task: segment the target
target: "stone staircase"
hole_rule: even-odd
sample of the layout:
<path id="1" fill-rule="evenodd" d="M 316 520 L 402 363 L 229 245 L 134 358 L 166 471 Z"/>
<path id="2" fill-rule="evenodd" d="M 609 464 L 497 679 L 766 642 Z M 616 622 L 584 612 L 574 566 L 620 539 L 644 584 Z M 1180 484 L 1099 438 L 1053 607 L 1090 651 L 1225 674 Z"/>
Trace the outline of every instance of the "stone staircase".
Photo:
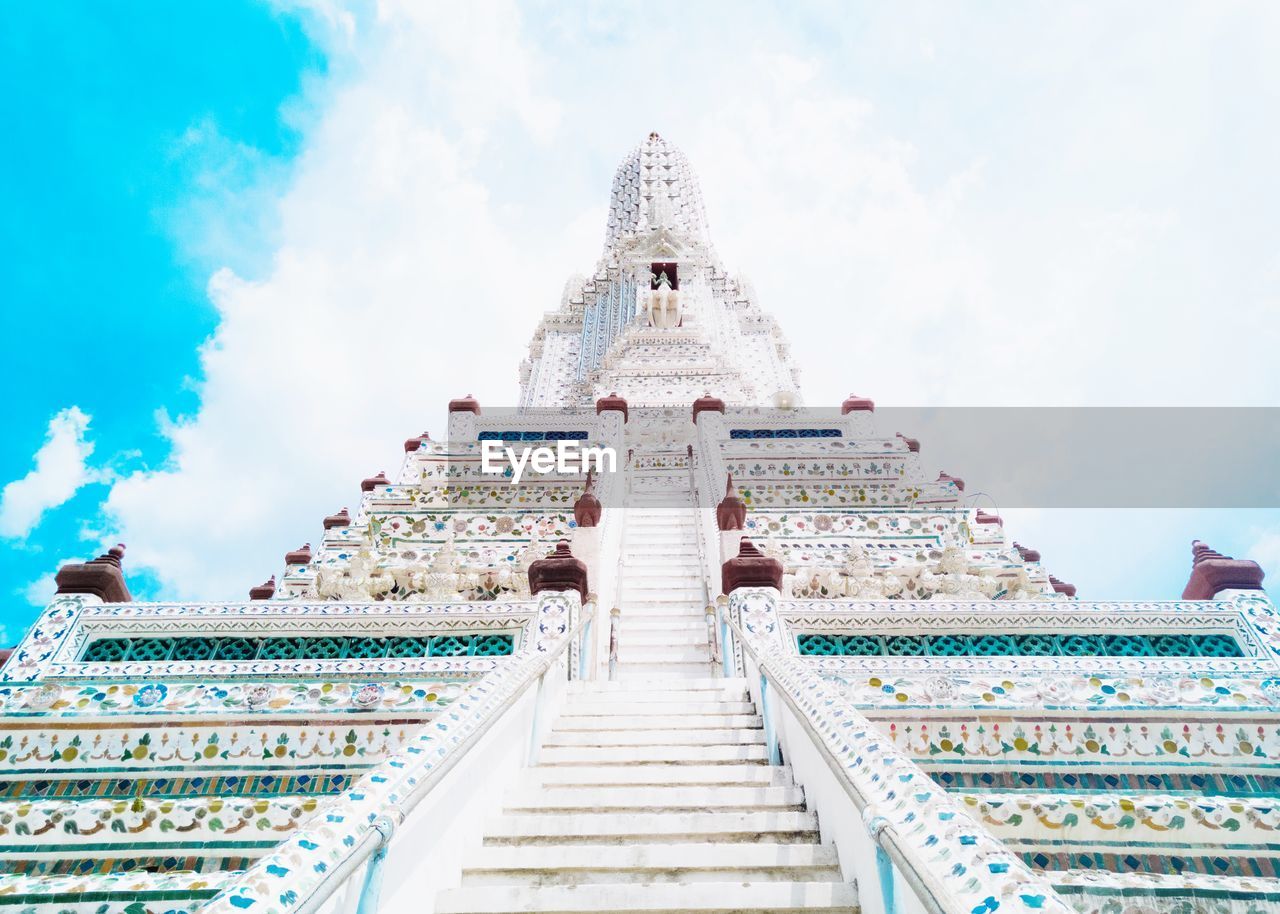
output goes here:
<path id="1" fill-rule="evenodd" d="M 538 761 L 506 797 L 502 815 L 486 823 L 482 845 L 464 857 L 461 887 L 440 892 L 434 909 L 441 914 L 494 914 L 498 912 L 789 912 L 793 911 L 854 912 L 857 908 L 855 888 L 842 882 L 834 847 L 820 844 L 816 820 L 786 767 L 768 765 L 761 721 L 742 680 L 693 679 L 571 683 L 561 712 L 540 752 Z"/>
<path id="2" fill-rule="evenodd" d="M 696 514 L 692 507 L 672 507 L 670 496 L 634 496 L 629 500 L 623 540 L 619 603 L 622 612 L 619 638 L 617 680 L 702 678 L 715 675 L 704 614 L 706 599 L 701 576 L 696 541 Z"/>

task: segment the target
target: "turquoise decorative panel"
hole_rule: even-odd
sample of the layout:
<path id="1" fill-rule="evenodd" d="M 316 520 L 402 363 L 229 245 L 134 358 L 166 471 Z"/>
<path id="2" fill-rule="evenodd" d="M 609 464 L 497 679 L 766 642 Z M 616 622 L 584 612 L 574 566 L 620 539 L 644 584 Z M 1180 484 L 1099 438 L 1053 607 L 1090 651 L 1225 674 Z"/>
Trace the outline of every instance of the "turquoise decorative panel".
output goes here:
<path id="1" fill-rule="evenodd" d="M 251 638 L 235 637 L 103 638 L 92 640 L 79 657 L 82 662 L 149 662 L 216 659 L 228 661 L 281 660 L 314 660 L 476 656 L 505 656 L 513 653 L 515 645 L 512 633 L 485 633 L 414 637 L 344 637 L 322 636 Z"/>
<path id="2" fill-rule="evenodd" d="M 1095 636 L 1075 633 L 1014 635 L 994 633 L 947 633 L 931 635 L 889 635 L 805 633 L 797 635 L 797 647 L 802 656 L 882 656 L 991 657 L 995 656 L 1142 657 L 1155 656 L 1178 657 L 1242 657 L 1243 652 L 1233 636 L 1222 634 L 1188 635 L 1147 635 L 1131 634 Z"/>

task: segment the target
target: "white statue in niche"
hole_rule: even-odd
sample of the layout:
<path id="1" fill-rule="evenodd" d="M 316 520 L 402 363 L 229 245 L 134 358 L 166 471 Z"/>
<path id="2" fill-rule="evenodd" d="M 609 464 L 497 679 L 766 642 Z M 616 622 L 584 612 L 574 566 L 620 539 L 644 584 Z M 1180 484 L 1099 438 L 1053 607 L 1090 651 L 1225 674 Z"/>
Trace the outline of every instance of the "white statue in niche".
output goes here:
<path id="1" fill-rule="evenodd" d="M 650 290 L 646 306 L 649 326 L 662 329 L 671 329 L 679 326 L 682 318 L 682 306 L 680 292 L 673 288 L 670 280 L 664 268 L 654 278 L 655 288 Z"/>

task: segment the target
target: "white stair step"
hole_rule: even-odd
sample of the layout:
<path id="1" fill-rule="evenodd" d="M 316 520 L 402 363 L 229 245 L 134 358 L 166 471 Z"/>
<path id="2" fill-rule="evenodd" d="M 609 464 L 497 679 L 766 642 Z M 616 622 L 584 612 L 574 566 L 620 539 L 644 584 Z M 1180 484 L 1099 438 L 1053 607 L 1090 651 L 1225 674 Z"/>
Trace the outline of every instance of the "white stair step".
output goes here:
<path id="1" fill-rule="evenodd" d="M 624 661 L 620 659 L 617 668 L 617 675 L 622 679 L 650 678 L 656 675 L 675 680 L 705 676 L 711 668 L 710 661 L 698 663 L 657 663 Z"/>
<path id="2" fill-rule="evenodd" d="M 628 559 L 642 559 L 652 562 L 659 562 L 667 560 L 682 560 L 686 559 L 694 561 L 698 559 L 697 546 L 693 541 L 677 543 L 669 541 L 655 540 L 653 541 L 624 543 L 622 549 L 624 565 Z"/>
<path id="3" fill-rule="evenodd" d="M 705 628 L 705 608 L 697 601 L 680 599 L 664 600 L 648 599 L 644 600 L 624 600 L 621 607 L 623 619 L 645 619 L 655 617 L 672 617 L 693 620 L 701 620 Z"/>
<path id="4" fill-rule="evenodd" d="M 665 688 L 667 684 L 658 679 L 648 683 L 641 681 L 626 683 L 603 681 L 583 681 L 579 680 L 565 684 L 565 691 L 569 693 L 606 693 L 611 694 L 623 692 L 645 694 L 658 687 Z M 732 692 L 737 695 L 745 694 L 749 681 L 741 677 L 728 678 L 715 676 L 710 676 L 698 680 L 681 683 L 681 691 L 691 691 Z"/>
<path id="5" fill-rule="evenodd" d="M 667 645 L 648 645 L 625 642 L 619 645 L 618 658 L 620 663 L 640 662 L 661 664 L 676 663 L 709 663 L 710 656 L 705 644 L 701 645 L 682 647 Z"/>
<path id="6" fill-rule="evenodd" d="M 667 648 L 678 648 L 699 647 L 705 650 L 707 645 L 706 627 L 702 626 L 701 631 L 696 628 L 682 631 L 659 630 L 624 631 L 620 637 L 620 648 L 659 646 Z"/>
<path id="7" fill-rule="evenodd" d="M 483 844 L 555 843 L 609 843 L 623 840 L 668 843 L 715 841 L 743 842 L 818 843 L 816 816 L 810 812 L 790 811 L 754 811 L 750 812 L 638 813 L 623 815 L 604 813 L 527 814 L 497 817 L 486 821 Z"/>
<path id="8" fill-rule="evenodd" d="M 740 745 L 711 745 L 699 746 L 662 744 L 657 745 L 600 747 L 596 746 L 545 746 L 540 751 L 540 763 L 544 765 L 586 765 L 597 766 L 609 764 L 628 765 L 642 765 L 666 763 L 707 764 L 746 762 L 757 762 L 762 764 L 767 761 L 766 748 L 763 744 Z"/>
<path id="9" fill-rule="evenodd" d="M 561 713 L 561 720 L 573 716 L 597 717 L 615 714 L 640 716 L 754 714 L 757 710 L 751 701 L 658 701 L 622 706 L 615 702 L 603 701 L 566 701 Z"/>
<path id="10" fill-rule="evenodd" d="M 636 845 L 494 846 L 476 848 L 464 857 L 462 884 L 556 884 L 579 885 L 598 883 L 742 881 L 841 881 L 835 849 L 829 845 L 795 844 L 730 845 L 726 844 L 688 844 L 684 845 Z"/>
<path id="11" fill-rule="evenodd" d="M 467 886 L 440 892 L 434 909 L 440 914 L 513 914 L 517 912 L 538 912 L 542 914 L 581 914 L 585 912 L 625 912 L 629 914 L 648 914 L 652 912 L 695 912 L 699 914 L 749 914 L 753 912 L 837 912 L 853 914 L 857 907 L 856 890 L 847 884 L 819 882 L 706 882 L 687 885 L 682 884 L 526 886 Z"/>
<path id="12" fill-rule="evenodd" d="M 583 731 L 564 731 L 556 730 L 548 734 L 544 746 L 614 747 L 629 746 L 720 746 L 762 744 L 764 740 L 763 729 L 742 728 L 705 730 L 684 728 L 662 729 L 653 728 L 629 731 L 615 730 Z"/>
<path id="13" fill-rule="evenodd" d="M 730 810 L 739 811 L 764 811 L 778 808 L 800 811 L 804 804 L 803 791 L 798 787 L 675 787 L 669 786 L 655 787 L 616 786 L 591 788 L 520 788 L 509 792 L 503 809 L 508 812 L 657 812 Z"/>
<path id="14" fill-rule="evenodd" d="M 565 706 L 570 707 L 577 703 L 645 704 L 654 702 L 671 703 L 719 701 L 736 703 L 748 700 L 746 689 L 734 680 L 718 680 L 718 682 L 735 684 L 711 689 L 700 684 L 705 681 L 705 676 L 676 684 L 660 679 L 638 680 L 633 683 L 616 683 L 620 685 L 634 685 L 636 688 L 611 690 L 572 692 L 566 695 Z"/>
<path id="15" fill-rule="evenodd" d="M 704 617 L 691 614 L 630 616 L 620 622 L 620 632 L 648 632 L 669 630 L 673 632 L 686 631 L 704 633 L 708 630 Z"/>
<path id="16" fill-rule="evenodd" d="M 792 784 L 791 772 L 788 766 L 767 766 L 750 763 L 703 765 L 656 764 L 628 767 L 612 765 L 606 766 L 539 766 L 525 770 L 523 776 L 530 784 L 551 787 L 629 786 L 731 785 L 736 786 L 788 786 Z"/>
<path id="17" fill-rule="evenodd" d="M 584 731 L 603 730 L 640 730 L 650 727 L 654 727 L 667 730 L 682 729 L 704 730 L 732 728 L 758 728 L 763 726 L 763 717 L 752 714 L 634 715 L 560 716 L 553 727 L 557 731 L 580 730 Z"/>
<path id="18" fill-rule="evenodd" d="M 700 600 L 705 592 L 699 579 L 673 575 L 630 575 L 624 572 L 620 590 L 619 602 L 625 606 L 628 601 L 634 599 L 650 599 L 652 595 L 676 596 L 693 601 Z"/>
<path id="19" fill-rule="evenodd" d="M 619 602 L 625 611 L 628 606 L 634 603 L 669 603 L 673 602 L 697 604 L 703 599 L 702 587 L 656 586 L 638 587 L 629 583 L 624 580 L 619 597 Z"/>

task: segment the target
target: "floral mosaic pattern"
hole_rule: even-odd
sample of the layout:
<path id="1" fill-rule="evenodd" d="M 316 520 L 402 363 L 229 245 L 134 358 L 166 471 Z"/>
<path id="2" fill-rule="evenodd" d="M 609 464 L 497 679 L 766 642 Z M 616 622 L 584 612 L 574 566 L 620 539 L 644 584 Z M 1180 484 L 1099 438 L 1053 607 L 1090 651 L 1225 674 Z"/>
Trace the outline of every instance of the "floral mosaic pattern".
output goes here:
<path id="1" fill-rule="evenodd" d="M 133 845 L 139 842 L 168 842 L 188 846 L 193 843 L 234 839 L 241 844 L 257 842 L 267 846 L 276 844 L 282 834 L 295 830 L 300 820 L 312 813 L 325 798 L 277 796 L 266 798 L 227 797 L 166 799 L 14 801 L 0 801 L 0 838 L 8 852 L 21 847 L 34 851 L 65 846 L 68 842 L 93 836 L 95 846 L 107 844 Z"/>
<path id="2" fill-rule="evenodd" d="M 1280 906 L 1280 880 L 1261 878 L 1227 878 L 1185 874 L 1176 876 L 1133 873 L 1119 874 L 1095 871 L 1075 870 L 1051 874 L 1054 887 L 1071 909 L 1079 914 L 1150 914 L 1157 911 L 1172 914 L 1273 914 Z"/>
<path id="3" fill-rule="evenodd" d="M 158 873 L 132 872 L 81 876 L 65 876 L 0 875 L 0 899 L 6 906 L 24 903 L 43 906 L 57 903 L 56 914 L 195 914 L 205 899 L 212 897 L 219 888 L 239 875 L 234 872 L 195 873 L 187 872 Z M 19 909 L 20 914 L 28 914 L 33 908 Z"/>
<path id="4" fill-rule="evenodd" d="M 743 482 L 738 485 L 739 494 L 749 510 L 765 507 L 785 507 L 796 508 L 820 506 L 824 507 L 895 506 L 909 507 L 915 504 L 921 490 L 915 487 L 901 487 L 895 484 L 868 481 L 864 483 L 777 483 L 765 482 L 753 483 Z"/>
<path id="5" fill-rule="evenodd" d="M 1075 841 L 1140 841 L 1149 846 L 1153 842 L 1168 843 L 1178 847 L 1230 843 L 1234 845 L 1265 845 L 1274 843 L 1280 826 L 1280 804 L 1269 798 L 1182 797 L 1109 795 L 1074 797 L 1055 794 L 964 795 L 964 804 L 999 837 L 1033 844 L 1037 836 L 1059 841 L 1065 838 Z"/>
<path id="6" fill-rule="evenodd" d="M 231 722 L 201 726 L 130 726 L 81 730 L 8 727 L 0 736 L 0 771 L 23 771 L 37 766 L 51 772 L 154 770 L 157 766 L 215 770 L 230 767 L 257 769 L 303 764 L 342 767 L 374 764 L 399 752 L 426 723 L 333 721 L 310 719 L 303 725 L 247 725 Z"/>
<path id="7" fill-rule="evenodd" d="M 1229 722 L 1089 717 L 1067 720 L 980 716 L 968 720 L 951 718 L 944 721 L 884 721 L 881 726 L 888 741 L 901 751 L 921 760 L 944 763 L 948 760 L 1019 762 L 1069 761 L 1078 764 L 1115 764 L 1119 762 L 1165 762 L 1221 765 L 1245 762 L 1274 764 L 1280 761 L 1280 725 L 1274 720 L 1231 717 Z"/>
<path id="8" fill-rule="evenodd" d="M 964 707 L 997 710 L 1022 710 L 1126 708 L 1265 710 L 1280 708 L 1280 680 L 1226 676 L 1178 675 L 1167 669 L 1156 668 L 1139 676 L 1103 672 L 1074 673 L 1059 662 L 1040 673 L 1033 667 L 1010 679 L 1012 669 L 988 674 L 970 670 L 962 672 L 944 670 L 904 673 L 900 670 L 887 670 L 874 675 L 845 673 L 849 660 L 809 660 L 816 672 L 851 701 L 869 712 L 892 708 Z"/>
<path id="9" fill-rule="evenodd" d="M 380 682 L 379 700 L 375 703 L 356 702 L 356 697 L 367 683 L 350 680 L 293 680 L 194 682 L 156 682 L 148 684 L 97 682 L 88 685 L 47 683 L 41 686 L 0 686 L 0 710 L 14 717 L 138 716 L 139 711 L 165 716 L 177 713 L 223 715 L 231 711 L 239 717 L 268 714 L 312 715 L 318 711 L 389 712 L 412 715 L 434 714 L 460 695 L 469 677 L 452 678 L 408 679 L 389 678 Z"/>

